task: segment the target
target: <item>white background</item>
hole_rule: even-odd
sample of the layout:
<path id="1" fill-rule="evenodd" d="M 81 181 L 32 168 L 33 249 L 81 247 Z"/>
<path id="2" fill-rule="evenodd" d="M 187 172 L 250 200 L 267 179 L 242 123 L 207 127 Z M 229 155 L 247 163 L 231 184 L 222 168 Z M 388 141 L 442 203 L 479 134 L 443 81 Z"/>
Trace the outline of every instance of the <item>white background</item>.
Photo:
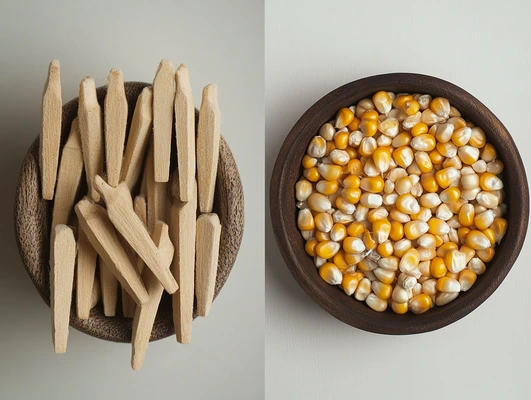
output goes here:
<path id="1" fill-rule="evenodd" d="M 264 117 L 263 48 L 263 5 L 262 1 L 95 1 L 85 2 L 63 1 L 0 1 L 0 244 L 0 400 L 59 399 L 263 399 L 264 356 L 263 351 L 264 303 L 263 244 L 263 150 L 257 145 L 263 142 Z M 229 279 L 214 304 L 210 316 L 195 321 L 191 345 L 179 345 L 173 337 L 150 344 L 142 370 L 137 372 L 130 369 L 130 345 L 107 342 L 87 336 L 71 328 L 66 355 L 54 355 L 51 341 L 50 312 L 35 290 L 20 261 L 13 234 L 13 204 L 18 173 L 25 153 L 39 132 L 41 95 L 50 61 L 55 58 L 61 61 L 62 94 L 64 102 L 77 96 L 79 82 L 85 75 L 93 75 L 98 86 L 103 85 L 111 67 L 120 67 L 126 80 L 151 82 L 161 58 L 168 58 L 177 66 L 184 62 L 189 68 L 196 106 L 199 107 L 202 87 L 213 82 L 218 84 L 223 134 L 234 154 L 242 178 L 246 203 L 245 233 L 241 249 Z"/>
<path id="2" fill-rule="evenodd" d="M 531 166 L 530 114 L 531 72 L 531 3 L 527 1 L 326 1 L 315 0 L 293 1 L 269 0 L 266 5 L 266 187 L 278 152 L 287 133 L 307 108 L 336 87 L 363 77 L 388 72 L 416 72 L 436 76 L 455 83 L 471 93 L 490 108 L 511 132 L 527 167 Z M 396 337 L 371 334 L 348 326 L 334 319 L 307 297 L 289 273 L 277 249 L 269 222 L 266 222 L 266 397 L 276 400 L 371 399 L 529 399 L 531 321 L 529 308 L 530 266 L 531 248 L 526 244 L 517 262 L 499 289 L 480 307 L 464 319 L 436 332 L 416 336 Z"/>

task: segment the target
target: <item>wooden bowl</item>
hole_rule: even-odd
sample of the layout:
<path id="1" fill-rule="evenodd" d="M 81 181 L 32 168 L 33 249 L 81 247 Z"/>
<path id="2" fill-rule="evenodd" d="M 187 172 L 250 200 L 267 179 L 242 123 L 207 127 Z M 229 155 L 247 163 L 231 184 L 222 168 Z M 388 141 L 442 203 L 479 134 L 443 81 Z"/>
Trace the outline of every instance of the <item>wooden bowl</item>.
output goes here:
<path id="1" fill-rule="evenodd" d="M 270 187 L 270 211 L 273 228 L 280 251 L 290 271 L 297 282 L 315 302 L 336 318 L 354 327 L 377 333 L 388 334 L 410 334 L 431 331 L 450 324 L 465 316 L 487 299 L 501 283 L 513 265 L 523 245 L 528 223 L 529 205 L 527 178 L 519 152 L 508 131 L 489 109 L 474 97 L 462 89 L 448 82 L 429 76 L 404 73 L 396 73 L 369 77 L 345 85 L 333 91 L 318 101 L 300 118 L 286 138 L 280 151 L 273 171 Z M 338 287 L 330 286 L 321 279 L 312 259 L 304 251 L 304 242 L 296 223 L 297 211 L 294 186 L 302 174 L 301 162 L 311 138 L 317 134 L 321 125 L 333 119 L 340 108 L 352 105 L 380 90 L 396 92 L 423 93 L 447 98 L 465 117 L 484 129 L 488 142 L 493 144 L 505 166 L 504 180 L 506 196 L 508 229 L 504 239 L 496 248 L 495 258 L 488 264 L 486 271 L 469 291 L 460 294 L 456 300 L 442 307 L 436 307 L 421 315 L 408 314 L 398 315 L 389 309 L 382 313 L 375 312 L 364 303 L 347 296 Z"/>
<path id="2" fill-rule="evenodd" d="M 20 254 L 25 267 L 32 281 L 46 304 L 50 305 L 49 260 L 49 239 L 53 202 L 42 200 L 41 195 L 38 158 L 39 142 L 38 136 L 27 153 L 21 169 L 16 195 L 15 208 L 15 226 L 16 238 Z M 226 142 L 221 138 L 220 151 L 214 208 L 214 212 L 218 213 L 222 226 L 219 259 L 215 292 L 216 297 L 224 284 L 236 259 L 242 238 L 244 221 L 243 188 L 234 158 Z M 77 317 L 75 309 L 75 290 L 70 319 L 71 326 L 94 337 L 117 342 L 131 342 L 132 319 L 121 316 L 121 303 L 118 304 L 116 317 L 104 317 L 101 302 L 92 309 L 89 320 L 82 320 Z M 151 340 L 157 340 L 174 334 L 171 304 L 171 297 L 165 292 L 152 331 Z M 73 119 L 77 116 L 78 98 L 63 105 L 61 147 L 65 143 Z M 129 110 L 128 125 L 130 124 L 137 97 L 148 84 L 139 82 L 126 82 L 125 87 Z M 98 100 L 102 108 L 107 88 L 101 86 L 97 91 Z"/>

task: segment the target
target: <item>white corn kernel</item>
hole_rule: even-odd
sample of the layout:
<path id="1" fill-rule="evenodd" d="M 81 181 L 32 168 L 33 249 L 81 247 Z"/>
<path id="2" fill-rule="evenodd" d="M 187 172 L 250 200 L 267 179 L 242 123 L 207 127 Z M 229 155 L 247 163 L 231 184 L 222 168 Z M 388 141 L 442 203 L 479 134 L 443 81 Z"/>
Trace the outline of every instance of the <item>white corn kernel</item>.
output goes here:
<path id="1" fill-rule="evenodd" d="M 319 268 L 327 262 L 327 260 L 322 258 L 318 256 L 315 256 L 314 259 L 314 263 L 317 268 Z"/>
<path id="2" fill-rule="evenodd" d="M 370 293 L 365 300 L 368 306 L 375 311 L 379 312 L 383 312 L 387 309 L 388 303 L 387 301 L 380 298 L 373 293 Z"/>
<path id="3" fill-rule="evenodd" d="M 486 266 L 484 262 L 480 259 L 476 257 L 474 257 L 469 261 L 468 266 L 469 269 L 479 275 L 483 274 L 486 270 Z"/>
<path id="4" fill-rule="evenodd" d="M 487 171 L 487 165 L 485 161 L 483 160 L 479 160 L 472 164 L 472 166 L 473 170 L 477 173 L 483 173 Z"/>
<path id="5" fill-rule="evenodd" d="M 445 264 L 448 270 L 452 273 L 457 273 L 465 269 L 466 265 L 466 254 L 457 250 L 451 250 L 445 254 L 444 259 Z"/>
<path id="6" fill-rule="evenodd" d="M 383 201 L 382 196 L 378 194 L 370 193 L 363 193 L 360 199 L 360 203 L 364 206 L 368 208 L 376 208 L 381 206 Z"/>
<path id="7" fill-rule="evenodd" d="M 326 123 L 321 126 L 319 133 L 319 135 L 325 139 L 325 140 L 329 141 L 333 140 L 335 132 L 336 132 L 334 126 L 330 123 Z"/>
<path id="8" fill-rule="evenodd" d="M 487 208 L 492 208 L 490 209 L 497 207 L 499 203 L 497 196 L 492 193 L 486 191 L 482 191 L 477 194 L 476 199 L 479 204 Z"/>
<path id="9" fill-rule="evenodd" d="M 422 195 L 420 199 L 420 203 L 423 207 L 430 208 L 436 207 L 440 205 L 441 201 L 438 194 L 436 193 L 427 193 L 423 195 Z"/>
<path id="10" fill-rule="evenodd" d="M 437 279 L 427 279 L 429 280 L 425 280 L 422 284 L 422 292 L 430 296 L 435 295 L 436 295 L 437 291 L 436 287 Z"/>
<path id="11" fill-rule="evenodd" d="M 417 279 L 415 277 L 406 275 L 406 274 L 401 273 L 398 277 L 397 281 L 397 285 L 399 285 L 404 288 L 404 289 L 409 290 L 413 289 L 417 283 Z"/>
<path id="12" fill-rule="evenodd" d="M 371 291 L 371 282 L 368 278 L 363 278 L 359 283 L 356 289 L 354 296 L 356 300 L 361 301 L 365 301 Z"/>
<path id="13" fill-rule="evenodd" d="M 345 165 L 349 163 L 350 157 L 348 153 L 344 150 L 335 149 L 330 152 L 329 157 L 331 161 L 338 165 Z"/>
<path id="14" fill-rule="evenodd" d="M 323 137 L 319 136 L 316 136 L 312 138 L 308 147 L 307 152 L 310 157 L 319 158 L 324 157 L 326 152 L 326 141 Z"/>
<path id="15" fill-rule="evenodd" d="M 340 211 L 341 210 L 335 210 L 332 215 L 334 223 L 338 223 L 347 224 L 354 221 L 354 216 L 350 214 L 346 214 Z"/>
<path id="16" fill-rule="evenodd" d="M 330 200 L 325 196 L 319 193 L 313 192 L 308 198 L 308 204 L 311 209 L 317 212 L 326 212 L 331 209 L 332 206 Z"/>
<path id="17" fill-rule="evenodd" d="M 444 221 L 448 221 L 452 218 L 454 214 L 452 212 L 449 208 L 447 204 L 443 203 L 438 206 L 436 213 L 436 217 Z"/>
<path id="18" fill-rule="evenodd" d="M 459 292 L 450 293 L 446 293 L 440 292 L 436 294 L 436 298 L 435 303 L 438 306 L 443 306 L 449 303 L 457 298 L 459 294 Z"/>
<path id="19" fill-rule="evenodd" d="M 358 130 L 357 131 L 353 131 L 349 136 L 349 145 L 352 147 L 358 147 L 361 143 L 362 140 L 364 136 L 362 132 Z"/>
<path id="20" fill-rule="evenodd" d="M 410 297 L 411 291 L 411 289 L 408 290 L 398 285 L 394 287 L 392 295 L 392 300 L 398 303 L 403 303 L 408 301 Z"/>

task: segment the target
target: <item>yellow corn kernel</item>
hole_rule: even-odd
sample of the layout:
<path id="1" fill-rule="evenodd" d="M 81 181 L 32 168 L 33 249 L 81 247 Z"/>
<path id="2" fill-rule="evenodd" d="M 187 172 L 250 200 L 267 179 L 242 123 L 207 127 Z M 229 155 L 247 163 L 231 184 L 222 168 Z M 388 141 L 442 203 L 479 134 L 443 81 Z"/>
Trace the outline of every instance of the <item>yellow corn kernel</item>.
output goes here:
<path id="1" fill-rule="evenodd" d="M 370 272 L 377 268 L 378 267 L 377 263 L 367 258 L 364 258 L 358 262 L 358 268 L 361 272 L 365 273 Z"/>
<path id="2" fill-rule="evenodd" d="M 476 253 L 479 259 L 485 263 L 487 263 L 491 261 L 495 254 L 495 252 L 494 248 L 490 247 L 486 249 L 477 250 Z"/>
<path id="3" fill-rule="evenodd" d="M 448 158 L 453 157 L 457 155 L 457 147 L 451 142 L 443 143 L 439 142 L 436 146 L 437 151 L 443 156 Z"/>
<path id="4" fill-rule="evenodd" d="M 434 235 L 444 235 L 450 232 L 450 228 L 446 222 L 438 218 L 433 217 L 428 221 L 429 233 L 430 233 Z"/>
<path id="5" fill-rule="evenodd" d="M 323 212 L 324 213 L 319 213 L 314 216 L 315 226 L 319 231 L 326 232 L 330 232 L 331 229 L 333 225 L 333 219 L 331 215 L 329 213 Z"/>
<path id="6" fill-rule="evenodd" d="M 416 198 L 408 193 L 406 193 L 399 196 L 397 200 L 395 205 L 398 211 L 402 213 L 410 215 L 418 213 L 420 210 L 420 206 Z"/>
<path id="7" fill-rule="evenodd" d="M 436 284 L 436 288 L 439 292 L 450 293 L 455 293 L 460 291 L 461 290 L 459 281 L 453 278 L 454 277 L 445 276 L 440 278 L 439 278 Z"/>
<path id="8" fill-rule="evenodd" d="M 319 274 L 322 279 L 326 282 L 331 285 L 338 285 L 342 283 L 343 276 L 339 268 L 332 263 L 327 262 L 319 268 Z"/>
<path id="9" fill-rule="evenodd" d="M 362 234 L 365 230 L 365 226 L 360 222 L 352 222 L 347 228 L 347 232 L 349 236 L 353 237 L 357 237 Z"/>
<path id="10" fill-rule="evenodd" d="M 310 210 L 308 209 L 301 209 L 298 214 L 298 228 L 305 231 L 307 230 L 311 230 L 315 228 L 315 223 L 314 218 Z"/>
<path id="11" fill-rule="evenodd" d="M 377 251 L 380 256 L 385 258 L 390 257 L 393 253 L 394 250 L 392 242 L 389 240 L 386 241 L 382 243 L 380 243 L 377 247 Z"/>
<path id="12" fill-rule="evenodd" d="M 303 175 L 307 180 L 308 180 L 312 182 L 316 182 L 320 179 L 320 175 L 319 171 L 317 167 L 311 167 L 313 168 L 305 169 L 304 168 Z"/>
<path id="13" fill-rule="evenodd" d="M 337 223 L 332 226 L 332 228 L 330 232 L 330 239 L 336 242 L 339 242 L 345 239 L 347 235 L 347 231 L 345 225 L 341 223 Z"/>
<path id="14" fill-rule="evenodd" d="M 372 224 L 372 226 L 373 232 L 375 236 L 377 241 L 379 244 L 383 243 L 388 240 L 390 234 L 391 228 L 391 223 L 386 219 L 381 219 L 376 221 Z"/>
<path id="15" fill-rule="evenodd" d="M 378 220 L 385 219 L 389 216 L 389 214 L 387 210 L 383 207 L 378 207 L 380 208 L 375 208 L 370 210 L 368 213 L 368 220 L 371 224 Z"/>
<path id="16" fill-rule="evenodd" d="M 330 236 L 328 232 L 324 232 L 317 230 L 315 233 L 315 238 L 320 242 L 330 241 Z"/>
<path id="17" fill-rule="evenodd" d="M 450 118 L 447 122 L 453 125 L 454 125 L 454 130 L 456 130 L 464 127 L 468 125 L 467 124 L 465 120 L 463 118 L 459 117 L 453 117 L 455 118 Z"/>
<path id="18" fill-rule="evenodd" d="M 321 180 L 316 185 L 316 190 L 321 193 L 325 195 L 331 195 L 335 193 L 338 189 L 338 185 L 337 181 L 333 181 Z"/>
<path id="19" fill-rule="evenodd" d="M 433 277 L 438 278 L 445 276 L 447 272 L 447 269 L 445 264 L 443 258 L 439 257 L 435 257 L 435 258 L 431 260 L 430 267 L 430 272 Z"/>
<path id="20" fill-rule="evenodd" d="M 460 272 L 458 280 L 461 286 L 461 291 L 466 291 L 470 289 L 473 285 L 475 282 L 477 278 L 477 274 L 473 271 L 468 269 L 466 269 Z"/>
<path id="21" fill-rule="evenodd" d="M 412 116 L 416 114 L 419 110 L 420 106 L 418 102 L 414 100 L 410 100 L 403 104 L 401 110 L 404 114 L 408 116 Z"/>
<path id="22" fill-rule="evenodd" d="M 454 131 L 452 135 L 452 141 L 455 145 L 459 147 L 464 146 L 469 142 L 472 131 L 471 128 L 467 127 L 463 127 Z"/>
<path id="23" fill-rule="evenodd" d="M 421 314 L 427 311 L 432 307 L 432 301 L 429 295 L 422 293 L 413 297 L 409 300 L 408 305 L 410 311 L 415 314 Z"/>
<path id="24" fill-rule="evenodd" d="M 410 132 L 413 137 L 416 137 L 425 134 L 427 134 L 429 129 L 427 125 L 424 123 L 420 122 L 413 126 L 413 127 Z"/>
<path id="25" fill-rule="evenodd" d="M 416 161 L 419 168 L 422 173 L 427 173 L 433 170 L 433 166 L 432 162 L 427 152 L 422 151 L 417 151 L 415 154 L 415 161 Z"/>
<path id="26" fill-rule="evenodd" d="M 451 203 L 455 202 L 459 199 L 461 195 L 461 190 L 457 187 L 451 187 L 444 190 L 440 193 L 440 198 L 442 202 L 447 203 Z"/>
<path id="27" fill-rule="evenodd" d="M 343 182 L 343 186 L 346 188 L 359 188 L 361 184 L 361 181 L 359 177 L 355 175 L 350 175 L 344 179 Z"/>
<path id="28" fill-rule="evenodd" d="M 441 246 L 444 244 L 444 239 L 442 235 L 434 235 L 436 240 L 436 248 L 440 247 Z"/>
<path id="29" fill-rule="evenodd" d="M 378 146 L 376 141 L 374 138 L 370 137 L 364 137 L 361 141 L 358 150 L 360 155 L 364 157 L 370 157 L 375 150 L 376 150 Z"/>
<path id="30" fill-rule="evenodd" d="M 493 145 L 489 143 L 486 143 L 482 150 L 480 154 L 481 159 L 488 163 L 489 162 L 493 161 L 496 157 L 497 156 L 496 151 Z"/>
<path id="31" fill-rule="evenodd" d="M 315 251 L 317 255 L 318 256 L 326 260 L 327 260 L 334 257 L 340 249 L 341 248 L 340 244 L 332 241 L 325 241 L 317 244 L 315 248 Z"/>
<path id="32" fill-rule="evenodd" d="M 470 145 L 474 147 L 479 148 L 483 147 L 486 143 L 486 137 L 483 130 L 481 128 L 477 127 L 473 127 L 472 130 L 469 142 Z"/>
<path id="33" fill-rule="evenodd" d="M 411 148 L 407 146 L 403 146 L 398 148 L 392 153 L 392 157 L 393 159 L 396 163 L 397 164 L 403 168 L 407 168 L 413 162 L 414 156 Z"/>
<path id="34" fill-rule="evenodd" d="M 405 235 L 409 240 L 413 240 L 417 239 L 428 231 L 429 227 L 427 223 L 423 221 L 418 220 L 414 221 L 407 222 L 404 226 L 404 231 Z"/>
<path id="35" fill-rule="evenodd" d="M 391 306 L 393 311 L 398 314 L 403 314 L 407 313 L 408 309 L 408 302 L 400 303 L 394 302 L 396 301 L 391 301 Z"/>
<path id="36" fill-rule="evenodd" d="M 361 117 L 361 121 L 365 120 L 368 121 L 378 121 L 379 119 L 379 115 L 377 111 L 375 110 L 368 110 L 364 112 Z"/>
<path id="37" fill-rule="evenodd" d="M 435 137 L 430 134 L 423 134 L 413 138 L 411 142 L 411 147 L 418 151 L 422 151 L 429 152 L 435 149 L 436 145 L 436 141 Z"/>
<path id="38" fill-rule="evenodd" d="M 476 148 L 471 146 L 466 145 L 459 148 L 458 153 L 459 158 L 461 159 L 463 163 L 468 165 L 472 165 L 478 161 L 479 155 L 479 149 Z"/>
<path id="39" fill-rule="evenodd" d="M 360 119 L 354 116 L 352 120 L 348 125 L 347 127 L 351 132 L 355 131 L 359 129 Z"/>
<path id="40" fill-rule="evenodd" d="M 373 281 L 371 287 L 372 285 L 372 291 L 381 299 L 386 300 L 390 298 L 393 290 L 392 286 L 378 281 Z"/>
<path id="41" fill-rule="evenodd" d="M 444 168 L 440 170 L 435 173 L 435 177 L 439 186 L 444 189 L 448 188 L 459 176 L 459 172 L 456 168 L 450 167 L 448 168 Z"/>
<path id="42" fill-rule="evenodd" d="M 354 147 L 348 146 L 345 150 L 348 154 L 350 158 L 350 159 L 357 158 L 358 156 L 357 150 Z"/>
<path id="43" fill-rule="evenodd" d="M 411 272 L 417 268 L 420 262 L 420 255 L 417 250 L 413 248 L 409 248 L 401 257 L 399 264 L 399 268 L 401 272 L 407 274 Z M 397 249 L 395 249 L 395 254 L 397 254 Z"/>
<path id="44" fill-rule="evenodd" d="M 491 243 L 487 236 L 483 233 L 477 230 L 472 230 L 467 234 L 466 239 L 466 245 L 475 250 L 482 250 L 491 247 Z"/>
<path id="45" fill-rule="evenodd" d="M 354 117 L 354 113 L 348 108 L 344 108 L 340 109 L 336 117 L 336 119 L 335 128 L 339 129 L 344 127 L 348 125 L 353 121 Z"/>
<path id="46" fill-rule="evenodd" d="M 458 234 L 459 240 L 462 242 L 464 242 L 466 238 L 466 236 L 470 231 L 471 230 L 467 227 L 463 227 L 465 226 L 458 228 L 457 232 Z"/>
<path id="47" fill-rule="evenodd" d="M 391 224 L 390 238 L 395 241 L 397 241 L 401 240 L 404 236 L 404 229 L 403 224 L 397 221 L 392 221 Z"/>
<path id="48" fill-rule="evenodd" d="M 383 178 L 379 176 L 374 176 L 376 177 L 370 177 L 361 179 L 361 183 L 360 186 L 362 190 L 373 193 L 377 193 L 382 191 L 384 187 L 384 182 Z"/>
<path id="49" fill-rule="evenodd" d="M 359 201 L 361 197 L 361 190 L 358 188 L 346 188 L 341 191 L 341 195 L 344 199 L 353 204 L 357 204 Z"/>
<path id="50" fill-rule="evenodd" d="M 439 186 L 435 177 L 433 173 L 425 173 L 421 175 L 421 184 L 423 188 L 426 192 L 432 193 L 436 193 L 438 191 L 439 187 Z"/>
<path id="51" fill-rule="evenodd" d="M 350 296 L 354 293 L 359 283 L 363 278 L 363 274 L 357 272 L 353 274 L 345 274 L 341 283 L 342 288 L 347 295 Z"/>
<path id="52" fill-rule="evenodd" d="M 360 261 L 364 258 L 365 258 L 365 254 L 361 253 L 357 254 L 350 254 L 345 252 L 345 253 L 344 257 L 346 262 L 351 266 L 357 266 Z"/>
<path id="53" fill-rule="evenodd" d="M 462 226 L 468 227 L 474 224 L 474 220 L 475 214 L 474 206 L 471 204 L 465 204 L 460 208 L 458 219 Z"/>
<path id="54" fill-rule="evenodd" d="M 476 251 L 465 245 L 462 245 L 459 251 L 465 254 L 466 263 L 468 264 L 469 261 L 476 255 Z"/>
<path id="55" fill-rule="evenodd" d="M 491 228 L 487 228 L 480 231 L 488 238 L 488 239 L 491 245 L 495 245 L 496 243 L 496 241 L 494 232 Z"/>
<path id="56" fill-rule="evenodd" d="M 316 166 L 317 164 L 317 159 L 309 156 L 309 155 L 306 154 L 303 158 L 302 163 L 303 168 L 308 169 Z"/>
<path id="57" fill-rule="evenodd" d="M 368 137 L 372 137 L 373 136 L 377 133 L 378 129 L 378 122 L 373 120 L 362 119 L 362 120 L 359 127 L 363 134 Z"/>
<path id="58" fill-rule="evenodd" d="M 326 146 L 325 156 L 329 156 L 332 151 L 336 149 L 336 146 L 334 141 L 327 141 Z"/>
<path id="59" fill-rule="evenodd" d="M 448 242 L 438 247 L 436 253 L 438 257 L 444 258 L 447 253 L 454 250 L 458 250 L 458 246 L 456 243 L 452 242 Z"/>
<path id="60" fill-rule="evenodd" d="M 457 156 L 455 156 L 451 158 L 447 158 L 443 163 L 443 168 L 453 167 L 459 170 L 462 168 L 462 164 L 461 159 Z"/>
<path id="61" fill-rule="evenodd" d="M 507 220 L 504 218 L 499 217 L 495 218 L 490 227 L 493 231 L 495 236 L 496 243 L 500 243 L 504 236 L 507 230 Z"/>
<path id="62" fill-rule="evenodd" d="M 392 104 L 395 108 L 400 109 L 401 109 L 406 102 L 414 100 L 413 96 L 408 94 L 406 95 L 402 95 L 398 96 L 394 99 Z"/>
<path id="63" fill-rule="evenodd" d="M 345 254 L 344 250 L 340 249 L 333 258 L 333 262 L 342 272 L 349 268 L 350 264 L 345 260 Z"/>
<path id="64" fill-rule="evenodd" d="M 392 145 L 394 148 L 398 148 L 404 146 L 408 146 L 410 143 L 412 139 L 412 135 L 408 132 L 400 132 L 392 141 Z"/>
<path id="65" fill-rule="evenodd" d="M 447 252 L 444 256 L 444 262 L 448 270 L 452 273 L 458 273 L 464 269 L 465 269 L 467 263 L 466 261 L 466 257 L 465 253 L 461 252 L 458 250 L 452 250 Z"/>
<path id="66" fill-rule="evenodd" d="M 355 205 L 351 203 L 341 196 L 337 196 L 335 203 L 336 208 L 340 210 L 342 213 L 347 214 L 353 214 L 355 210 Z"/>
<path id="67" fill-rule="evenodd" d="M 345 131 L 341 131 L 343 132 L 338 132 L 334 137 L 334 143 L 336 148 L 339 149 L 343 150 L 347 148 L 348 147 L 349 133 Z"/>
<path id="68" fill-rule="evenodd" d="M 436 97 L 431 101 L 429 106 L 432 111 L 439 117 L 448 118 L 450 113 L 450 105 L 449 101 L 445 98 L 441 97 Z"/>
<path id="69" fill-rule="evenodd" d="M 386 172 L 389 168 L 391 157 L 391 153 L 389 148 L 385 147 L 379 147 L 372 153 L 372 157 L 375 165 L 378 170 L 382 173 Z"/>
<path id="70" fill-rule="evenodd" d="M 377 244 L 376 240 L 374 238 L 372 233 L 366 230 L 363 234 L 362 239 L 365 246 L 367 250 L 372 250 L 376 248 Z"/>
<path id="71" fill-rule="evenodd" d="M 474 217 L 474 225 L 477 229 L 482 231 L 490 227 L 494 221 L 495 218 L 493 213 L 491 209 L 486 211 L 482 212 Z"/>
<path id="72" fill-rule="evenodd" d="M 502 180 L 492 173 L 486 172 L 482 174 L 481 174 L 479 179 L 479 183 L 482 189 L 490 191 L 500 190 L 504 187 Z"/>
<path id="73" fill-rule="evenodd" d="M 385 114 L 386 114 L 391 110 L 392 106 L 392 100 L 388 93 L 384 91 L 379 91 L 373 95 L 372 100 L 376 108 L 380 113 Z"/>
<path id="74" fill-rule="evenodd" d="M 451 212 L 455 214 L 458 214 L 460 210 L 463 205 L 467 204 L 467 202 L 465 199 L 461 198 L 458 199 L 458 200 L 454 202 L 446 203 Z"/>
<path id="75" fill-rule="evenodd" d="M 442 163 L 445 159 L 445 155 L 444 157 L 439 151 L 435 149 L 429 153 L 430 158 L 433 164 L 437 165 Z"/>
<path id="76" fill-rule="evenodd" d="M 359 238 L 349 236 L 344 239 L 343 244 L 343 248 L 346 253 L 353 254 L 359 254 L 363 252 L 366 248 L 366 247 L 363 240 Z"/>
<path id="77" fill-rule="evenodd" d="M 318 239 L 312 238 L 308 240 L 305 245 L 305 250 L 309 256 L 314 257 L 316 256 L 315 248 L 318 243 L 320 243 L 316 240 Z"/>
<path id="78" fill-rule="evenodd" d="M 383 268 L 377 268 L 371 272 L 377 277 L 377 279 L 384 283 L 388 284 L 392 284 L 395 279 L 396 275 L 395 271 L 387 270 Z"/>

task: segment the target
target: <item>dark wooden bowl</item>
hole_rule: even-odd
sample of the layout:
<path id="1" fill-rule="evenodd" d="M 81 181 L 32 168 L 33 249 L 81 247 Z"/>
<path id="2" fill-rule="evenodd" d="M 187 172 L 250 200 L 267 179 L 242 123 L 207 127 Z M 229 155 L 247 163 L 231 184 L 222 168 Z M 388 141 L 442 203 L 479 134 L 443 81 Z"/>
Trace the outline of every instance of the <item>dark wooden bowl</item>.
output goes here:
<path id="1" fill-rule="evenodd" d="M 472 95 L 451 83 L 429 76 L 405 73 L 395 73 L 368 77 L 345 85 L 333 91 L 318 101 L 300 118 L 286 138 L 280 151 L 273 171 L 270 187 L 270 211 L 273 228 L 280 251 L 290 271 L 297 282 L 316 303 L 336 318 L 351 326 L 376 333 L 389 334 L 412 334 L 435 330 L 455 322 L 472 311 L 488 298 L 502 282 L 514 263 L 523 245 L 528 223 L 529 203 L 527 178 L 519 152 L 508 131 L 490 110 Z M 304 241 L 297 227 L 296 220 L 297 211 L 294 187 L 301 175 L 301 161 L 311 138 L 318 133 L 320 126 L 332 119 L 340 108 L 352 105 L 380 90 L 396 92 L 423 93 L 447 98 L 465 117 L 484 129 L 488 142 L 493 144 L 505 166 L 504 180 L 506 195 L 508 230 L 502 243 L 496 247 L 495 257 L 488 265 L 486 271 L 469 291 L 460 294 L 457 299 L 445 306 L 436 307 L 421 315 L 406 314 L 398 315 L 389 309 L 382 313 L 375 312 L 365 304 L 345 295 L 338 287 L 330 286 L 320 278 L 312 260 L 304 251 Z"/>
<path id="2" fill-rule="evenodd" d="M 15 203 L 15 233 L 20 254 L 25 267 L 32 281 L 46 304 L 50 305 L 49 262 L 49 239 L 53 202 L 42 200 L 41 195 L 38 158 L 39 142 L 38 136 L 27 153 L 21 169 Z M 244 221 L 243 188 L 234 158 L 226 142 L 221 138 L 214 209 L 220 218 L 222 229 L 215 295 L 219 293 L 229 275 L 237 255 L 242 240 Z M 117 316 L 112 318 L 104 316 L 101 302 L 92 309 L 89 320 L 82 320 L 77 317 L 75 310 L 75 291 L 70 319 L 70 325 L 82 332 L 98 338 L 118 342 L 131 342 L 132 319 L 121 317 L 121 304 L 117 308 Z M 157 340 L 174 334 L 171 305 L 171 297 L 165 292 L 152 331 L 151 340 Z M 62 126 L 62 147 L 65 142 L 73 120 L 77 116 L 78 98 L 63 105 Z M 137 97 L 148 84 L 139 82 L 126 82 L 125 87 L 129 112 L 128 125 L 130 124 Z M 102 86 L 96 90 L 99 102 L 102 107 L 107 88 Z"/>

